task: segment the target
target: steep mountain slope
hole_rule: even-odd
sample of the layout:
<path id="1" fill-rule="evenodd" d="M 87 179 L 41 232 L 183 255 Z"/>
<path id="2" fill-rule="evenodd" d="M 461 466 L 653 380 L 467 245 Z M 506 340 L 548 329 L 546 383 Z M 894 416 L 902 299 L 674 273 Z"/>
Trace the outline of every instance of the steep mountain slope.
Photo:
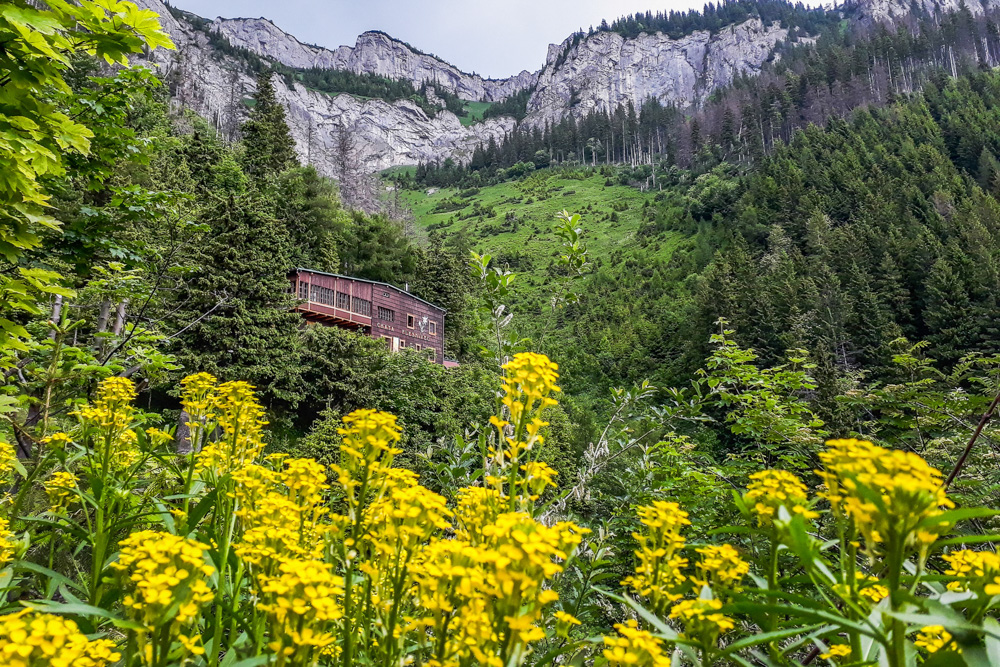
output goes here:
<path id="1" fill-rule="evenodd" d="M 528 102 L 528 121 L 537 126 L 558 121 L 568 112 L 581 116 L 593 111 L 613 111 L 618 105 L 631 102 L 637 107 L 649 97 L 684 107 L 697 103 L 717 88 L 728 84 L 739 74 L 758 72 L 762 64 L 771 58 L 775 47 L 789 35 L 778 23 L 765 27 L 758 18 L 713 33 L 702 29 L 680 39 L 672 39 L 660 33 L 643 34 L 632 40 L 613 32 L 599 32 L 574 45 L 568 40 L 561 45 L 549 47 L 546 66 L 539 77 L 536 90 Z"/>
<path id="2" fill-rule="evenodd" d="M 608 112 L 630 103 L 637 108 L 649 98 L 684 109 L 696 107 L 740 75 L 753 75 L 779 56 L 778 50 L 792 32 L 779 21 L 765 22 L 754 16 L 739 23 L 663 33 L 643 29 L 626 35 L 610 30 L 575 35 L 549 49 L 545 65 L 538 73 L 524 72 L 504 80 L 489 80 L 467 72 L 379 32 L 362 33 L 353 47 L 343 46 L 333 50 L 304 44 L 266 19 L 216 19 L 211 22 L 191 16 L 172 17 L 161 0 L 139 0 L 142 5 L 160 13 L 179 50 L 173 54 L 156 52 L 152 57 L 170 82 L 172 95 L 180 103 L 211 119 L 225 136 L 233 138 L 245 111 L 244 100 L 252 96 L 255 82 L 239 52 L 294 69 L 320 69 L 386 77 L 419 87 L 427 81 L 462 99 L 484 105 L 531 91 L 522 114 L 527 127 L 540 128 L 569 116 L 580 118 L 593 111 Z M 512 117 L 459 120 L 453 113 L 402 99 L 385 100 L 319 92 L 287 78 L 274 82 L 288 113 L 299 156 L 330 176 L 337 173 L 339 137 L 347 132 L 358 149 L 354 168 L 372 172 L 395 166 L 452 159 L 466 163 L 477 145 L 503 140 L 517 124 Z M 950 11 L 958 6 L 954 0 L 923 0 L 915 6 L 903 0 L 866 0 L 836 10 L 835 22 L 844 16 L 861 23 L 898 21 L 912 12 Z M 966 5 L 972 13 L 981 13 L 1000 0 L 974 0 Z M 432 107 L 437 101 L 432 90 L 426 96 Z"/>
<path id="3" fill-rule="evenodd" d="M 408 80 L 418 87 L 425 82 L 432 82 L 465 100 L 496 102 L 535 84 L 538 74 L 524 71 L 515 76 L 500 80 L 486 79 L 474 74 L 469 74 L 431 55 L 424 54 L 382 32 L 368 31 L 359 36 L 354 47 L 342 46 L 335 50 L 302 44 L 294 36 L 287 34 L 266 18 L 250 19 L 218 19 L 212 23 L 211 29 L 226 37 L 231 44 L 294 68 L 315 68 L 345 70 L 360 74 L 372 73 L 395 79 Z"/>
<path id="4" fill-rule="evenodd" d="M 335 174 L 338 133 L 344 130 L 355 139 L 361 169 L 376 171 L 397 165 L 455 157 L 463 160 L 479 143 L 502 138 L 514 125 L 513 119 L 493 119 L 465 128 L 454 114 L 442 110 L 431 119 L 417 104 L 407 100 L 392 102 L 360 99 L 344 94 L 334 96 L 311 90 L 300 84 L 289 86 L 278 77 L 275 85 L 279 99 L 287 108 L 290 126 L 301 159 L 329 175 Z M 239 61 L 217 52 L 204 32 L 185 22 L 174 18 L 160 0 L 138 0 L 140 5 L 158 12 L 162 22 L 177 46 L 177 52 L 155 51 L 151 57 L 169 83 L 174 100 L 213 121 L 223 134 L 232 137 L 245 111 L 244 99 L 252 95 L 256 82 Z"/>

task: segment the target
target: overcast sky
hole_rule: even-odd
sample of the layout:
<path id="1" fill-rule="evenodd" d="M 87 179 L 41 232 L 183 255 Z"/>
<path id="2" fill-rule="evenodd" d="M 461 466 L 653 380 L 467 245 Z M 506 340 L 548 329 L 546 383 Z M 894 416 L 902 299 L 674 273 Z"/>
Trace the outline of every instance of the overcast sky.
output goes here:
<path id="1" fill-rule="evenodd" d="M 700 9 L 706 0 L 213 0 L 170 0 L 171 4 L 205 17 L 266 17 L 303 42 L 334 48 L 341 45 L 354 45 L 357 36 L 367 30 L 381 30 L 426 52 L 433 53 L 463 70 L 497 78 L 513 75 L 524 69 L 534 71 L 543 65 L 548 44 L 560 42 L 575 30 L 639 11 Z"/>

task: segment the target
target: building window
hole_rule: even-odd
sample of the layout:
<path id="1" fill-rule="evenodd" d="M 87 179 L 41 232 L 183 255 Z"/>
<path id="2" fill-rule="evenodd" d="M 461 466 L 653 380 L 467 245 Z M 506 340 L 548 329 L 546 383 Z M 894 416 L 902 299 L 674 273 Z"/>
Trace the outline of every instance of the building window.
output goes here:
<path id="1" fill-rule="evenodd" d="M 415 349 L 417 352 L 421 351 L 422 347 L 421 344 L 417 343 L 419 344 L 415 344 Z"/>
<path id="2" fill-rule="evenodd" d="M 351 298 L 348 293 L 340 292 L 338 290 L 336 297 L 336 308 L 343 310 L 350 310 L 350 304 Z"/>
<path id="3" fill-rule="evenodd" d="M 392 340 L 390 337 L 386 336 L 380 336 L 381 340 L 385 343 L 386 348 L 391 350 L 392 344 Z"/>
<path id="4" fill-rule="evenodd" d="M 309 283 L 303 282 L 298 282 L 298 294 L 299 298 L 304 300 L 308 300 L 309 288 Z"/>
<path id="5" fill-rule="evenodd" d="M 437 331 L 436 322 L 430 320 L 429 325 L 429 333 L 432 335 L 436 335 Z"/>
<path id="6" fill-rule="evenodd" d="M 414 329 L 415 324 L 414 320 L 415 320 L 414 316 L 408 313 L 407 318 L 407 327 L 412 329 L 413 327 Z"/>
<path id="7" fill-rule="evenodd" d="M 394 311 L 390 309 L 382 307 L 378 307 L 378 318 L 385 321 L 392 322 L 394 321 Z"/>
<path id="8" fill-rule="evenodd" d="M 434 348 L 426 348 L 426 353 L 429 361 L 436 362 L 436 352 Z"/>
<path id="9" fill-rule="evenodd" d="M 402 349 L 406 347 L 406 341 L 401 339 L 399 341 L 399 348 Z"/>
<path id="10" fill-rule="evenodd" d="M 351 310 L 356 313 L 361 315 L 370 317 L 371 313 L 371 302 L 367 300 L 356 297 L 352 297 L 351 302 L 352 303 Z"/>

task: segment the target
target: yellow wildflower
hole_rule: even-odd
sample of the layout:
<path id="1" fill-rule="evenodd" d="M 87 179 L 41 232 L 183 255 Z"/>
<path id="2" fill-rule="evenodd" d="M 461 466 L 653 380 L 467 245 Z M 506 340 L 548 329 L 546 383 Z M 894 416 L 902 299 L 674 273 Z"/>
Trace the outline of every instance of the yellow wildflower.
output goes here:
<path id="1" fill-rule="evenodd" d="M 744 498 L 746 502 L 757 515 L 759 526 L 771 525 L 776 517 L 780 507 L 784 507 L 792 515 L 799 514 L 810 520 L 819 516 L 808 508 L 808 490 L 798 477 L 790 472 L 782 470 L 766 470 L 752 474 Z"/>
<path id="2" fill-rule="evenodd" d="M 990 551 L 961 550 L 947 554 L 941 557 L 951 566 L 944 573 L 960 579 L 947 584 L 948 590 L 959 591 L 972 591 L 981 596 L 989 596 L 1000 595 L 1000 555 Z"/>
<path id="3" fill-rule="evenodd" d="M 683 527 L 690 524 L 687 513 L 675 502 L 655 501 L 652 506 L 641 506 L 636 511 L 646 530 L 642 533 L 632 533 L 640 548 L 634 552 L 637 558 L 636 574 L 623 580 L 622 584 L 632 587 L 637 593 L 648 598 L 656 611 L 661 611 L 666 604 L 680 599 L 681 595 L 679 589 L 686 579 L 682 572 L 689 562 L 678 554 L 685 544 L 685 538 L 680 534 Z"/>
<path id="4" fill-rule="evenodd" d="M 455 515 L 457 523 L 456 530 L 459 536 L 470 541 L 475 544 L 481 541 L 483 527 L 493 522 L 499 514 L 502 507 L 504 497 L 496 488 L 466 487 L 458 491 L 456 504 Z"/>
<path id="5" fill-rule="evenodd" d="M 555 486 L 554 478 L 558 473 L 552 468 L 544 462 L 529 462 L 520 468 L 524 473 L 522 479 L 522 483 L 527 487 L 528 493 L 535 498 L 539 495 L 549 486 Z"/>
<path id="6" fill-rule="evenodd" d="M 942 514 L 942 509 L 954 506 L 947 496 L 942 484 L 943 478 L 940 472 L 927 464 L 921 457 L 913 453 L 887 450 L 865 441 L 851 440 L 832 440 L 827 443 L 827 450 L 819 455 L 826 468 L 817 472 L 827 488 L 822 495 L 830 502 L 835 512 L 851 519 L 864 537 L 868 548 L 873 549 L 891 536 L 896 536 L 906 548 L 918 547 L 923 555 L 940 534 L 950 529 L 950 524 L 922 524 Z"/>
<path id="7" fill-rule="evenodd" d="M 831 644 L 827 652 L 823 653 L 818 656 L 823 660 L 827 660 L 838 661 L 843 658 L 850 656 L 852 651 L 850 646 L 846 644 Z"/>
<path id="8" fill-rule="evenodd" d="M 254 395 L 254 387 L 244 382 L 227 382 L 216 388 L 214 395 L 215 420 L 222 432 L 220 440 L 205 445 L 196 456 L 198 470 L 205 470 L 219 476 L 238 470 L 255 461 L 265 445 L 263 438 L 263 428 L 268 423 L 263 419 L 264 410 Z"/>
<path id="9" fill-rule="evenodd" d="M 721 589 L 738 590 L 743 577 L 749 572 L 749 564 L 741 559 L 737 550 L 730 545 L 726 544 L 719 546 L 710 546 L 696 549 L 697 554 L 702 555 L 702 559 L 696 564 L 697 575 L 691 579 L 699 586 L 709 586 L 715 589 Z"/>
<path id="10" fill-rule="evenodd" d="M 915 646 L 924 650 L 929 653 L 934 653 L 946 647 L 953 640 L 951 635 L 943 626 L 937 625 L 923 627 L 918 633 L 914 643 Z"/>
<path id="11" fill-rule="evenodd" d="M 198 620 L 200 607 L 214 598 L 205 580 L 214 573 L 214 568 L 206 563 L 205 555 L 209 547 L 193 540 L 163 532 L 144 530 L 132 534 L 120 542 L 121 549 L 118 560 L 110 565 L 118 572 L 124 593 L 123 604 L 131 618 L 143 626 L 144 630 L 137 632 L 139 645 L 148 663 L 165 638 L 179 640 L 196 653 L 203 652 L 196 640 L 184 631 Z"/>
<path id="12" fill-rule="evenodd" d="M 4 482 L 9 481 L 15 468 L 16 458 L 16 454 L 13 445 L 0 436 L 0 482 Z"/>
<path id="13" fill-rule="evenodd" d="M 105 639 L 91 640 L 81 632 L 75 622 L 57 615 L 45 614 L 25 609 L 18 612 L 0 617 L 0 663 L 7 667 L 103 667 L 117 661 L 121 657 L 112 641 Z"/>
<path id="14" fill-rule="evenodd" d="M 59 471 L 52 474 L 44 483 L 44 488 L 50 504 L 50 512 L 57 514 L 61 513 L 75 500 L 76 496 L 77 479 L 75 475 L 69 472 L 63 471 Z"/>
<path id="15" fill-rule="evenodd" d="M 564 611 L 560 610 L 554 613 L 554 617 L 556 621 L 556 634 L 560 637 L 567 638 L 572 627 L 574 626 L 581 625 L 581 622 L 574 616 Z"/>
<path id="16" fill-rule="evenodd" d="M 269 646 L 275 653 L 291 658 L 291 664 L 312 664 L 310 658 L 335 643 L 335 621 L 343 616 L 342 602 L 344 591 L 344 579 L 333 574 L 331 566 L 324 562 L 291 560 L 281 563 L 277 576 L 260 576 L 261 600 L 257 607 L 269 614 L 271 629 L 271 642 Z"/>
<path id="17" fill-rule="evenodd" d="M 18 545 L 15 539 L 15 534 L 9 530 L 9 523 L 7 519 L 0 517 L 0 570 L 2 570 L 6 565 L 12 561 Z"/>
<path id="18" fill-rule="evenodd" d="M 671 610 L 669 616 L 682 624 L 684 628 L 684 637 L 699 641 L 703 644 L 714 644 L 720 635 L 736 627 L 732 619 L 718 612 L 722 605 L 720 600 L 689 599 L 678 602 Z"/>
<path id="19" fill-rule="evenodd" d="M 619 637 L 604 637 L 603 642 L 606 647 L 602 653 L 612 667 L 669 667 L 671 663 L 671 658 L 661 639 L 644 630 L 639 629 L 636 621 L 631 619 L 624 624 L 615 624 L 615 628 L 619 633 Z"/>

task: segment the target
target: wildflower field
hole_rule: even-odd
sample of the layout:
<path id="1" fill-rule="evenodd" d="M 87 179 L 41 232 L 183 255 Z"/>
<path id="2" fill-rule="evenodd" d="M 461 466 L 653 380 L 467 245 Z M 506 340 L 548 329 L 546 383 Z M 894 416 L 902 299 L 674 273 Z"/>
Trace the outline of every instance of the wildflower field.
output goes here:
<path id="1" fill-rule="evenodd" d="M 46 437 L 35 460 L 20 462 L 5 444 L 0 467 L 12 491 L 4 498 L 0 556 L 4 616 L 0 617 L 0 657 L 10 667 L 67 666 L 292 665 L 609 665 L 621 667 L 682 665 L 827 664 L 947 665 L 957 655 L 968 664 L 996 664 L 1000 628 L 990 613 L 1000 595 L 1000 558 L 989 547 L 993 537 L 951 538 L 959 522 L 991 513 L 977 508 L 955 508 L 944 490 L 941 474 L 917 456 L 854 440 L 828 441 L 814 488 L 789 471 L 756 472 L 732 501 L 747 521 L 738 526 L 720 527 L 713 543 L 688 543 L 689 515 L 677 502 L 659 501 L 638 508 L 633 571 L 618 582 L 607 572 L 574 586 L 565 580 L 573 562 L 599 559 L 588 529 L 557 516 L 549 499 L 557 472 L 539 459 L 547 410 L 558 403 L 557 366 L 542 355 L 520 353 L 504 366 L 503 390 L 481 460 L 480 481 L 447 498 L 421 485 L 416 473 L 393 465 L 401 433 L 393 414 L 361 409 L 343 418 L 337 465 L 266 453 L 264 412 L 246 382 L 220 383 L 204 372 L 182 382 L 182 402 L 190 420 L 192 454 L 176 454 L 171 434 L 138 422 L 133 383 L 120 377 L 102 380 L 95 400 L 75 410 L 76 427 Z M 577 616 L 588 598 L 598 598 L 622 620 L 604 630 L 583 625 Z M 750 541 L 764 557 L 747 561 Z"/>

